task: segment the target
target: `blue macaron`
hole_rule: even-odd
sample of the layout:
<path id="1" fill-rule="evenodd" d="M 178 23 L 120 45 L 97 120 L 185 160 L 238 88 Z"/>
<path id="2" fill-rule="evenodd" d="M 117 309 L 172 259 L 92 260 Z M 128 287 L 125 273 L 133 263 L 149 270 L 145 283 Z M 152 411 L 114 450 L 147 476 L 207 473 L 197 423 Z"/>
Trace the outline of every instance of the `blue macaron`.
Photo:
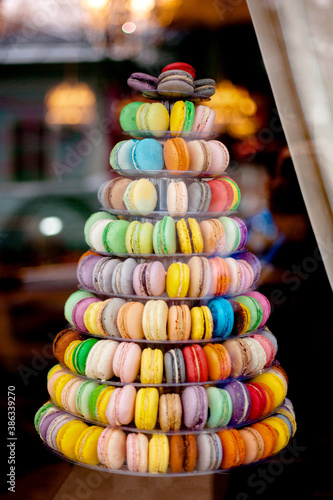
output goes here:
<path id="1" fill-rule="evenodd" d="M 213 320 L 213 337 L 217 337 L 224 338 L 230 335 L 233 327 L 234 321 L 234 313 L 231 304 L 227 300 L 220 297 L 216 297 L 208 302 L 208 306 L 212 314 Z"/>
<path id="2" fill-rule="evenodd" d="M 134 168 L 140 171 L 159 171 L 163 169 L 164 165 L 163 152 L 163 148 L 161 144 L 156 140 L 151 138 L 146 138 L 139 141 L 136 141 L 131 150 L 131 160 Z"/>

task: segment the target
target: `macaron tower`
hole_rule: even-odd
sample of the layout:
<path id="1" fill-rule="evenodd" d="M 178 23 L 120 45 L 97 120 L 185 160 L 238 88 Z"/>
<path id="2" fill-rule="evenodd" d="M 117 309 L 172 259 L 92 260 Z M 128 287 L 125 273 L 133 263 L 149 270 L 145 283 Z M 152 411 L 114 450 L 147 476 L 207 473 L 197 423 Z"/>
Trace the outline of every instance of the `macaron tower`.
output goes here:
<path id="1" fill-rule="evenodd" d="M 156 477 L 209 474 L 269 459 L 283 449 L 297 432 L 293 405 L 287 397 L 288 377 L 276 358 L 278 347 L 276 336 L 268 329 L 270 303 L 256 288 L 261 268 L 259 259 L 246 249 L 247 227 L 236 213 L 241 197 L 239 187 L 227 172 L 229 153 L 224 144 L 214 138 L 213 129 L 215 113 L 206 103 L 214 94 L 215 81 L 201 76 L 196 80 L 196 70 L 189 64 L 178 62 L 164 67 L 158 77 L 136 72 L 128 78 L 128 85 L 144 99 L 125 106 L 120 115 L 120 125 L 129 136 L 115 145 L 109 156 L 114 175 L 100 186 L 97 195 L 101 208 L 87 219 L 83 229 L 88 248 L 77 264 L 78 289 L 68 297 L 63 310 L 67 323 L 54 339 L 53 350 L 56 362 L 47 375 L 48 400 L 35 414 L 35 427 L 44 444 L 55 454 L 72 462 L 108 472 Z"/>

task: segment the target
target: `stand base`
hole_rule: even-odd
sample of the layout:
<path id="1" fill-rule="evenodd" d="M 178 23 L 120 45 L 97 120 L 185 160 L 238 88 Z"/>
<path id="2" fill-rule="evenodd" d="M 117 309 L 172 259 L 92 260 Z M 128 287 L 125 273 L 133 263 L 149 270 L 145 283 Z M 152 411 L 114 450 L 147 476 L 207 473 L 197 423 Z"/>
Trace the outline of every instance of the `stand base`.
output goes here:
<path id="1" fill-rule="evenodd" d="M 126 500 L 150 500 L 153 498 L 160 500 L 199 500 L 212 500 L 224 498 L 229 482 L 229 474 L 213 474 L 204 476 L 192 477 L 182 477 L 174 478 L 170 477 L 162 478 L 153 478 L 126 476 L 93 470 L 89 471 L 85 468 L 74 465 L 72 470 L 52 500 L 76 499 L 79 498 L 86 500 L 110 500 L 110 498 L 126 498 Z"/>

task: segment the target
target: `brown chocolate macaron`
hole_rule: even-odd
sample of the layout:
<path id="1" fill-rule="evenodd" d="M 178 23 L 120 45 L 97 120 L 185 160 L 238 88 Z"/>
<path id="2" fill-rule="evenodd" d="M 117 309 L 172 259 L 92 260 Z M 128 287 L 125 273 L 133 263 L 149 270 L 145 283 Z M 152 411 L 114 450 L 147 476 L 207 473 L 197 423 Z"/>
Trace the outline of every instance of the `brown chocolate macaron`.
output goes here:
<path id="1" fill-rule="evenodd" d="M 72 328 L 68 328 L 61 331 L 57 334 L 53 342 L 53 352 L 56 359 L 62 364 L 64 364 L 64 355 L 67 347 L 72 341 L 77 340 L 84 340 L 86 337 Z"/>

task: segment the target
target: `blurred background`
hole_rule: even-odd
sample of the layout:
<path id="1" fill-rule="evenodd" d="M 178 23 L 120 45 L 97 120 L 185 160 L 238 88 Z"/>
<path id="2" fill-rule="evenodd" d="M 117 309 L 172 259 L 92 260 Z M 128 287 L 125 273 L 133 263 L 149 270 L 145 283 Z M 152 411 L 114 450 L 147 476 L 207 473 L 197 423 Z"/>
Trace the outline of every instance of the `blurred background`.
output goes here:
<path id="1" fill-rule="evenodd" d="M 227 498 L 278 498 L 287 486 L 304 498 L 333 496 L 331 483 L 324 458 L 331 438 L 326 418 L 326 384 L 333 331 L 327 319 L 332 294 L 307 214 L 246 1 L 239 0 L 35 0 L 0 0 L 0 7 L 0 302 L 0 369 L 6 382 L 1 392 L 1 411 L 6 416 L 8 385 L 16 387 L 16 417 L 18 438 L 16 471 L 18 498 L 53 499 L 72 465 L 60 462 L 45 450 L 33 427 L 34 412 L 47 400 L 46 373 L 54 363 L 51 340 L 66 324 L 62 311 L 66 298 L 77 288 L 76 265 L 81 254 L 87 250 L 83 234 L 84 223 L 90 214 L 99 208 L 96 194 L 100 184 L 110 176 L 109 155 L 114 144 L 124 139 L 118 121 L 120 110 L 129 101 L 143 99 L 132 94 L 126 82 L 132 72 L 141 71 L 157 76 L 165 65 L 175 61 L 188 62 L 196 68 L 197 78 L 215 78 L 217 92 L 207 104 L 216 110 L 216 135 L 230 149 L 231 161 L 228 172 L 240 186 L 243 195 L 238 215 L 246 221 L 249 231 L 248 248 L 261 258 L 263 271 L 258 288 L 271 300 L 272 312 L 268 325 L 279 341 L 278 358 L 290 378 L 289 394 L 298 416 L 297 446 L 283 467 L 271 470 L 262 493 L 249 482 L 249 476 L 258 470 L 254 467 L 235 472 L 224 480 Z M 316 8 L 332 7 L 330 0 L 317 1 Z M 215 498 L 222 498 L 215 486 Z"/>

